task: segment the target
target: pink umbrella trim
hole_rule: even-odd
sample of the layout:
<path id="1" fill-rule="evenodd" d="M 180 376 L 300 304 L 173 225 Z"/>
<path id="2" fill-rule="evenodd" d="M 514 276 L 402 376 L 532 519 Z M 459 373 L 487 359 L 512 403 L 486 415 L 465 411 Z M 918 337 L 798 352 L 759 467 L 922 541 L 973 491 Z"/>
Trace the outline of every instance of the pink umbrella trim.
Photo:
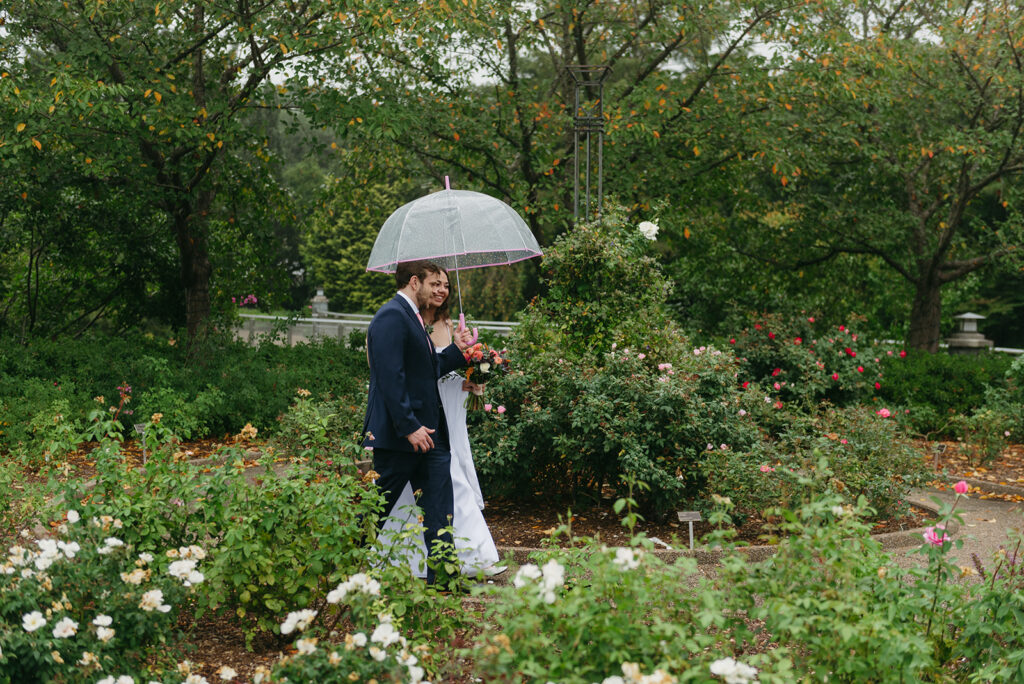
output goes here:
<path id="1" fill-rule="evenodd" d="M 503 265 L 507 265 L 530 259 L 542 255 L 542 252 L 535 252 L 531 251 L 529 254 L 509 260 L 498 261 L 490 263 L 467 265 L 461 265 L 457 268 L 452 268 L 448 270 L 467 270 L 475 268 L 480 268 Z M 481 254 L 488 253 L 489 249 L 473 252 L 463 252 L 455 254 L 440 254 L 432 256 L 422 257 L 414 260 L 418 261 L 422 260 L 429 261 L 436 259 L 464 256 L 472 254 Z M 370 272 L 393 273 L 397 265 L 401 261 L 395 261 L 373 268 L 365 269 Z"/>

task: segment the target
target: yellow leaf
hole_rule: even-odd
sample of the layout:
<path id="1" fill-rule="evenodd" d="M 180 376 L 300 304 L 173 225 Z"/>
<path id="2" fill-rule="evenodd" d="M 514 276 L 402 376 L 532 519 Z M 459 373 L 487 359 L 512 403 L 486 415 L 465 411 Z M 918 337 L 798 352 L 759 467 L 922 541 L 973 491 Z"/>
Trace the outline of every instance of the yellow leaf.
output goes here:
<path id="1" fill-rule="evenodd" d="M 217 144 L 218 149 L 223 147 L 223 141 L 218 141 Z"/>
<path id="2" fill-rule="evenodd" d="M 206 136 L 211 142 L 215 140 L 215 134 L 213 133 L 207 133 L 207 136 Z"/>
<path id="3" fill-rule="evenodd" d="M 337 145 L 336 142 L 332 142 L 331 145 L 331 149 L 337 149 Z"/>
<path id="4" fill-rule="evenodd" d="M 684 228 L 684 238 L 688 240 L 691 236 L 691 232 L 688 228 Z"/>
<path id="5" fill-rule="evenodd" d="M 458 133 L 457 132 L 453 134 L 454 139 L 457 143 L 460 139 L 460 137 Z"/>
<path id="6" fill-rule="evenodd" d="M 16 131 L 19 132 L 23 131 L 26 127 L 26 123 L 19 123 L 16 127 Z"/>
<path id="7" fill-rule="evenodd" d="M 86 156 L 85 161 L 87 164 L 91 164 L 93 160 L 91 158 L 87 157 Z"/>
<path id="8" fill-rule="evenodd" d="M 781 179 L 781 183 L 783 186 L 787 186 L 788 184 L 788 179 L 786 176 L 782 176 Z"/>
<path id="9" fill-rule="evenodd" d="M 57 80 L 56 77 L 53 77 L 50 84 L 51 87 L 56 84 Z"/>
<path id="10" fill-rule="evenodd" d="M 422 36 L 418 35 L 416 39 L 417 45 L 418 47 L 422 47 L 424 42 Z"/>
<path id="11" fill-rule="evenodd" d="M 660 139 L 660 133 L 657 131 L 652 131 L 652 135 L 657 139 Z"/>
<path id="12" fill-rule="evenodd" d="M 696 145 L 693 149 L 693 154 L 696 156 L 700 156 L 701 152 L 700 148 Z"/>
<path id="13" fill-rule="evenodd" d="M 147 98 L 152 93 L 152 89 L 147 89 L 144 93 L 144 98 Z"/>
<path id="14" fill-rule="evenodd" d="M 35 138 L 32 138 L 32 143 L 37 149 L 41 151 L 42 147 L 41 143 Z"/>
<path id="15" fill-rule="evenodd" d="M 162 96 L 159 92 L 155 91 L 153 93 L 155 99 L 159 104 L 162 100 Z"/>

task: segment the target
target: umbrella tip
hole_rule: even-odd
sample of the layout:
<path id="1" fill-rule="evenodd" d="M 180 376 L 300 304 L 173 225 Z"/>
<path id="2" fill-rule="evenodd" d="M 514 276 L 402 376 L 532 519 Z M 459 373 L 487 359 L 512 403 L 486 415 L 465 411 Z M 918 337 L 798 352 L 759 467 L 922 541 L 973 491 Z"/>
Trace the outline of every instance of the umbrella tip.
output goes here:
<path id="1" fill-rule="evenodd" d="M 445 188 L 446 190 L 450 190 L 450 183 L 449 176 L 446 175 L 444 178 L 445 180 Z"/>

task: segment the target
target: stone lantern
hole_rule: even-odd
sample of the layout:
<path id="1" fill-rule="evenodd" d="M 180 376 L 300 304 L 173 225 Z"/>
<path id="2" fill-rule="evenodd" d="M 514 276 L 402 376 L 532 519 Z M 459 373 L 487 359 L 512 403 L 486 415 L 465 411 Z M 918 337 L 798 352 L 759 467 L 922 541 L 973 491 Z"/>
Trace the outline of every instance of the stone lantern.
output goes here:
<path id="1" fill-rule="evenodd" d="M 983 350 L 991 350 L 995 344 L 986 338 L 978 331 L 977 322 L 986 318 L 977 314 L 968 312 L 953 317 L 958 323 L 959 330 L 947 339 L 949 354 L 976 354 Z"/>
<path id="2" fill-rule="evenodd" d="M 313 317 L 326 317 L 328 313 L 328 307 L 329 301 L 324 294 L 323 288 L 317 288 L 317 294 L 311 299 Z"/>

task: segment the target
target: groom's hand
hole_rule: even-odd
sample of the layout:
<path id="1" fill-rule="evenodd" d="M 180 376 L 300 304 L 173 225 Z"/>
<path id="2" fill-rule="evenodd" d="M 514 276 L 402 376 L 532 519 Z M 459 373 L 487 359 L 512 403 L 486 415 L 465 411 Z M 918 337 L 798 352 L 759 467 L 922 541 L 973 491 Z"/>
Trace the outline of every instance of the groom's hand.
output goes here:
<path id="1" fill-rule="evenodd" d="M 473 333 L 468 329 L 456 329 L 454 336 L 454 341 L 457 347 L 461 351 L 463 351 L 473 344 Z"/>
<path id="2" fill-rule="evenodd" d="M 410 443 L 416 453 L 424 453 L 433 449 L 434 445 L 432 438 L 429 436 L 436 431 L 423 426 L 405 437 Z"/>

